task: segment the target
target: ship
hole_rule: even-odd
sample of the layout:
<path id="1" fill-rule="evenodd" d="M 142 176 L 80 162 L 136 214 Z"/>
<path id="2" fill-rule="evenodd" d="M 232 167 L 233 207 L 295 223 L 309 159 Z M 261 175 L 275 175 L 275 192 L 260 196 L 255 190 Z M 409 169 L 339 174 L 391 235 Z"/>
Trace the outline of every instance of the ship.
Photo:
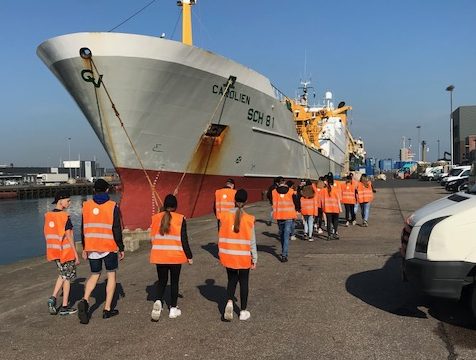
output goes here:
<path id="1" fill-rule="evenodd" d="M 265 191 L 277 176 L 293 179 L 316 179 L 330 172 L 338 176 L 348 171 L 350 158 L 360 158 L 354 148 L 356 143 L 348 131 L 347 112 L 352 108 L 342 103 L 335 109 L 330 100 L 321 106 L 311 106 L 307 97 L 309 86 L 304 86 L 300 98 L 290 98 L 277 89 L 267 77 L 232 60 L 193 45 L 191 15 L 194 0 L 177 1 L 182 8 L 182 41 L 144 35 L 108 32 L 87 32 L 64 35 L 47 40 L 38 46 L 37 54 L 72 96 L 98 137 L 120 177 L 122 188 L 120 206 L 125 228 L 132 230 L 148 229 L 152 215 L 158 211 L 166 194 L 177 194 L 179 211 L 189 218 L 212 213 L 215 189 L 222 188 L 228 178 L 233 178 L 237 188 L 246 188 L 250 202 L 262 200 Z"/>

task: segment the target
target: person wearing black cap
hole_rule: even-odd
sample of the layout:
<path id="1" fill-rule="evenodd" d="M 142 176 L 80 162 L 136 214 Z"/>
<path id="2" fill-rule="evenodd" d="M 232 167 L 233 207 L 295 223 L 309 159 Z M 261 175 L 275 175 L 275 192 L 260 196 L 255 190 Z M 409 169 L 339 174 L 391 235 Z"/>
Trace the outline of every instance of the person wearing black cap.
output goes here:
<path id="1" fill-rule="evenodd" d="M 220 262 L 226 268 L 228 280 L 227 289 L 227 302 L 223 316 L 225 320 L 229 321 L 233 319 L 233 310 L 234 306 L 233 302 L 237 284 L 240 283 L 240 299 L 241 303 L 239 320 L 248 320 L 251 315 L 247 309 L 247 305 L 249 289 L 249 275 L 250 269 L 255 269 L 258 258 L 254 225 L 255 221 L 255 217 L 246 213 L 243 208 L 247 200 L 247 192 L 243 189 L 239 189 L 234 196 L 235 207 L 220 215 L 221 226 L 219 232 L 219 238 L 218 245 Z"/>
<path id="2" fill-rule="evenodd" d="M 84 260 L 88 259 L 91 271 L 91 275 L 86 283 L 83 297 L 78 304 L 78 316 L 81 324 L 89 324 L 89 297 L 96 286 L 104 263 L 107 273 L 106 298 L 103 311 L 103 318 L 106 319 L 119 314 L 119 310 L 111 309 L 111 306 L 116 286 L 116 271 L 118 267 L 118 261 L 124 259 L 124 246 L 122 236 L 122 228 L 120 211 L 116 203 L 109 198 L 108 191 L 110 186 L 104 179 L 98 179 L 94 184 L 94 189 L 95 193 L 92 199 L 88 200 L 83 203 L 82 215 L 82 243 L 83 247 L 82 256 Z"/>
<path id="3" fill-rule="evenodd" d="M 233 200 L 236 192 L 235 187 L 235 183 L 232 178 L 227 179 L 224 187 L 215 191 L 215 200 L 213 210 L 217 218 L 217 222 L 218 230 L 220 227 L 220 222 L 219 217 L 221 213 L 227 211 L 232 208 L 233 208 L 234 204 Z"/>
<path id="4" fill-rule="evenodd" d="M 71 201 L 69 191 L 61 190 L 56 193 L 54 201 L 51 203 L 56 205 L 55 209 L 46 213 L 45 216 L 44 233 L 46 241 L 47 253 L 47 257 L 48 261 L 55 261 L 59 274 L 52 294 L 47 303 L 50 314 L 55 315 L 57 314 L 64 315 L 74 314 L 77 310 L 69 305 L 69 296 L 71 283 L 76 277 L 76 267 L 79 263 L 79 257 L 75 246 L 73 234 L 73 226 L 69 216 L 65 210 L 70 206 Z M 62 306 L 57 310 L 56 303 L 57 295 L 61 289 L 63 294 Z"/>
<path id="5" fill-rule="evenodd" d="M 165 290 L 168 280 L 168 275 L 170 272 L 171 300 L 169 314 L 169 318 L 176 318 L 181 315 L 181 309 L 177 308 L 177 303 L 179 291 L 179 283 L 181 268 L 183 263 L 193 264 L 193 256 L 188 241 L 185 218 L 183 215 L 176 212 L 177 206 L 177 200 L 174 195 L 168 194 L 164 200 L 163 207 L 159 213 L 153 215 L 151 227 L 151 238 L 152 246 L 150 256 L 150 262 L 156 265 L 158 280 L 158 286 L 157 299 L 154 303 L 151 315 L 152 321 L 158 321 L 162 310 L 162 302 Z"/>

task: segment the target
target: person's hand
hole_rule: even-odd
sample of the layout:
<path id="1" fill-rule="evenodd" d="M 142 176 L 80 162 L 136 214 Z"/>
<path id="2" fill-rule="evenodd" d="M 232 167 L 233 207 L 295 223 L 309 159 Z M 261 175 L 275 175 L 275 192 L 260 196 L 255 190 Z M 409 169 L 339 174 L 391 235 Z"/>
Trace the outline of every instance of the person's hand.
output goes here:
<path id="1" fill-rule="evenodd" d="M 193 264 L 193 259 L 188 259 L 188 264 L 191 265 Z"/>
<path id="2" fill-rule="evenodd" d="M 255 270 L 256 268 L 256 264 L 254 263 L 252 263 L 251 268 L 251 270 Z"/>
<path id="3" fill-rule="evenodd" d="M 124 251 L 119 251 L 118 255 L 119 253 L 119 259 L 120 261 L 124 259 L 125 255 Z"/>
<path id="4" fill-rule="evenodd" d="M 82 258 L 85 260 L 87 260 L 87 253 L 84 249 L 82 252 Z"/>
<path id="5" fill-rule="evenodd" d="M 80 260 L 78 255 L 79 254 L 75 253 L 75 265 L 79 265 L 80 264 Z"/>

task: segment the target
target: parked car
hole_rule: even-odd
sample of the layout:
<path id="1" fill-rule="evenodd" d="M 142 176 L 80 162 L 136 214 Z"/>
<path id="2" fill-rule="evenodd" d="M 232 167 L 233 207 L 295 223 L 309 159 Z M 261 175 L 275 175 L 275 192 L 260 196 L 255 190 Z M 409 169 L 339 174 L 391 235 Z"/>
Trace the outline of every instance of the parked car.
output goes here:
<path id="1" fill-rule="evenodd" d="M 449 182 L 453 181 L 465 176 L 469 176 L 470 172 L 471 166 L 456 166 L 451 169 L 447 177 L 443 178 L 440 183 L 441 186 L 446 186 L 446 183 Z"/>
<path id="2" fill-rule="evenodd" d="M 445 188 L 448 191 L 453 192 L 457 192 L 466 190 L 468 186 L 469 176 L 465 176 L 458 179 L 450 181 L 446 183 Z"/>

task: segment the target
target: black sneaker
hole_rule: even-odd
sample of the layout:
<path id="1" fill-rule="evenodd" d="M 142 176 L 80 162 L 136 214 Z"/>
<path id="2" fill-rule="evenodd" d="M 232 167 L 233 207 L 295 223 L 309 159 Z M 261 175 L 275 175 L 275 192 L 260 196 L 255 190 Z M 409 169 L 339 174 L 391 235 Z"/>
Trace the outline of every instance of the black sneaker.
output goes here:
<path id="1" fill-rule="evenodd" d="M 56 301 L 56 297 L 52 296 L 48 299 L 47 303 L 49 312 L 51 315 L 55 315 L 57 314 Z"/>
<path id="2" fill-rule="evenodd" d="M 89 322 L 89 313 L 88 315 L 89 306 L 88 302 L 84 299 L 83 299 L 79 301 L 78 306 L 78 317 L 80 321 L 81 324 L 88 324 Z"/>
<path id="3" fill-rule="evenodd" d="M 59 311 L 58 314 L 61 315 L 70 315 L 76 313 L 78 310 L 72 307 L 66 306 L 62 306 Z"/>
<path id="4" fill-rule="evenodd" d="M 283 262 L 281 263 L 288 262 L 288 257 L 286 256 L 281 256 L 281 257 L 280 261 Z"/>
<path id="5" fill-rule="evenodd" d="M 114 309 L 110 310 L 103 310 L 103 319 L 107 319 L 117 315 L 119 314 L 119 311 L 117 309 Z"/>

